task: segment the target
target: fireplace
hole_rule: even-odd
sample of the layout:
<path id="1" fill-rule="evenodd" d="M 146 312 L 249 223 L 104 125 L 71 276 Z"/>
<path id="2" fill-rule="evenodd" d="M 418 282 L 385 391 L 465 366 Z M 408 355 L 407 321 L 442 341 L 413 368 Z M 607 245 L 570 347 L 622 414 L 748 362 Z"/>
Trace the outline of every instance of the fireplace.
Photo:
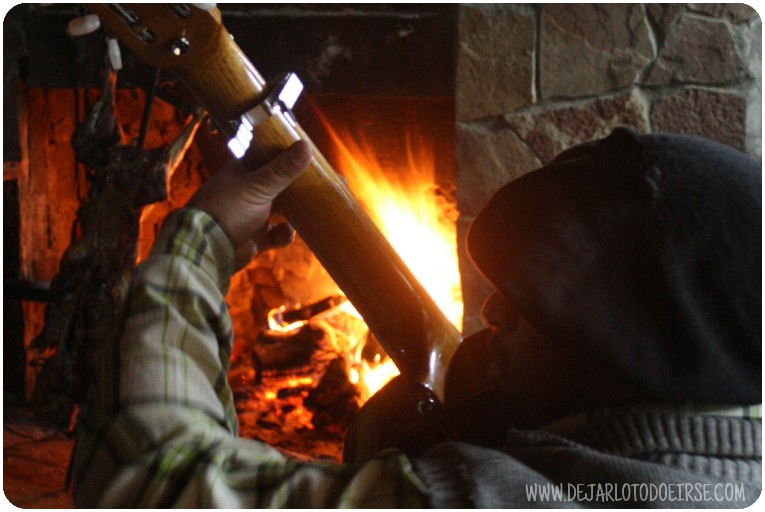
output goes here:
<path id="1" fill-rule="evenodd" d="M 308 90 L 296 109 L 297 117 L 323 152 L 361 194 L 362 182 L 355 165 L 372 174 L 372 185 L 390 181 L 405 193 L 420 190 L 438 207 L 436 217 L 452 226 L 463 306 L 453 318 L 466 335 L 480 328 L 478 310 L 491 288 L 470 265 L 462 241 L 471 221 L 496 187 L 545 163 L 567 146 L 606 135 L 616 125 L 628 125 L 645 132 L 676 131 L 703 135 L 733 145 L 761 159 L 761 22 L 752 8 L 735 4 L 506 5 L 223 5 L 224 21 L 259 70 L 267 77 L 288 69 L 299 73 Z M 6 318 L 22 318 L 7 308 L 23 308 L 23 322 L 4 324 L 5 352 L 6 397 L 21 405 L 35 390 L 34 371 L 18 369 L 33 338 L 41 329 L 46 283 L 52 279 L 71 237 L 72 219 L 87 190 L 86 170 L 75 162 L 69 142 L 75 126 L 97 98 L 104 37 L 95 34 L 72 40 L 63 29 L 77 11 L 70 6 L 19 6 L 6 17 L 4 178 L 5 250 L 20 257 L 5 262 L 6 285 L 14 278 L 23 302 L 5 300 Z M 234 278 L 229 301 L 238 336 L 229 379 L 236 395 L 244 435 L 263 439 L 301 457 L 338 457 L 346 421 L 365 398 L 352 373 L 382 357 L 325 272 L 300 239 L 287 250 L 264 254 Z M 137 259 L 147 255 L 158 225 L 170 209 L 180 206 L 226 155 L 203 126 L 184 161 L 170 178 L 170 198 L 144 209 Z M 190 110 L 189 100 L 161 75 L 146 134 L 147 147 L 169 142 L 179 134 Z M 128 135 L 137 137 L 153 73 L 126 55 L 118 90 L 118 117 Z M 289 333 L 280 325 L 268 327 L 268 318 L 311 305 L 324 309 Z M 362 357 L 337 349 L 341 338 L 359 327 Z M 293 360 L 273 361 L 268 347 L 290 345 Z M 341 382 L 325 395 L 316 390 L 325 379 Z M 427 178 L 415 185 L 411 179 L 420 172 Z M 383 201 L 363 198 L 370 208 Z"/>
<path id="2" fill-rule="evenodd" d="M 294 110 L 297 118 L 324 154 L 346 178 L 353 190 L 408 264 L 440 273 L 431 276 L 455 324 L 460 325 L 462 312 L 456 245 L 453 163 L 453 36 L 456 10 L 451 7 L 368 7 L 361 11 L 351 7 L 231 7 L 223 7 L 228 29 L 266 77 L 290 68 L 303 77 L 307 91 Z M 261 255 L 233 277 L 228 297 L 235 335 L 230 382 L 236 399 L 242 435 L 263 440 L 302 457 L 339 459 L 348 422 L 367 398 L 397 372 L 359 316 L 299 237 L 289 248 Z M 48 362 L 54 352 L 32 349 L 44 324 L 45 284 L 55 277 L 62 255 L 82 223 L 73 223 L 80 204 L 88 198 L 89 171 L 72 150 L 73 133 L 102 96 L 103 34 L 69 40 L 78 72 L 73 83 L 50 83 L 63 77 L 47 77 L 30 56 L 27 80 L 20 91 L 20 127 L 30 142 L 21 158 L 20 228 L 21 280 L 13 290 L 25 299 L 38 287 L 43 299 L 23 301 L 25 346 L 29 360 L 25 398 L 42 417 L 65 428 L 70 422 L 69 403 L 51 398 L 63 387 Z M 186 91 L 169 76 L 148 68 L 123 51 L 123 69 L 118 72 L 114 101 L 116 117 L 125 141 L 142 138 L 147 149 L 169 143 L 181 135 L 193 108 Z M 166 213 L 183 205 L 198 186 L 231 157 L 213 125 L 202 123 L 182 162 L 167 177 L 167 198 L 143 207 L 136 245 L 137 263 L 146 258 Z M 76 12 L 31 8 L 25 9 L 26 23 L 62 27 Z M 41 45 L 54 52 L 51 36 L 38 41 L 30 31 L 29 51 Z M 366 32 L 386 33 L 387 47 L 372 44 Z M 296 326 L 276 319 L 298 314 L 305 316 Z M 360 62 L 360 69 L 348 68 L 348 62 Z M 253 34 L 250 26 L 268 27 Z M 426 73 L 418 63 L 429 61 Z"/>

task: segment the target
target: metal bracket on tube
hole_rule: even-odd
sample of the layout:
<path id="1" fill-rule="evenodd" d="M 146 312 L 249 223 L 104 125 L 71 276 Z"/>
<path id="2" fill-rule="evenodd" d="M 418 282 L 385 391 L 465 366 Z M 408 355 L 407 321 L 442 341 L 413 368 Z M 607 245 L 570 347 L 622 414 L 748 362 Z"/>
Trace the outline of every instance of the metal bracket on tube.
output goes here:
<path id="1" fill-rule="evenodd" d="M 252 139 L 254 127 L 263 121 L 275 115 L 281 115 L 288 121 L 291 126 L 295 127 L 297 123 L 293 116 L 291 111 L 303 90 L 303 84 L 295 73 L 287 73 L 274 80 L 270 85 L 271 91 L 265 100 L 240 116 L 238 120 L 232 121 L 232 131 L 235 135 L 228 141 L 228 147 L 236 158 L 240 158 L 246 153 Z"/>

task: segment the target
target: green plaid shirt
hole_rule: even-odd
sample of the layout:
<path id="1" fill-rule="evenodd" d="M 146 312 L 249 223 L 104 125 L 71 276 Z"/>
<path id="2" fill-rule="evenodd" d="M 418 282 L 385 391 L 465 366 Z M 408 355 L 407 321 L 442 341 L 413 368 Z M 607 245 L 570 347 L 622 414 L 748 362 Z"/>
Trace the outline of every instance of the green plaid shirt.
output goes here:
<path id="1" fill-rule="evenodd" d="M 314 508 L 419 507 L 425 506 L 425 488 L 403 453 L 387 450 L 362 466 L 292 460 L 265 444 L 236 437 L 237 423 L 233 399 L 227 380 L 232 341 L 230 317 L 224 299 L 234 267 L 234 251 L 225 234 L 210 216 L 198 210 L 186 209 L 171 212 L 165 222 L 149 258 L 137 269 L 129 292 L 123 332 L 118 343 L 106 344 L 97 351 L 93 394 L 81 411 L 72 465 L 75 504 L 90 507 L 310 507 Z"/>

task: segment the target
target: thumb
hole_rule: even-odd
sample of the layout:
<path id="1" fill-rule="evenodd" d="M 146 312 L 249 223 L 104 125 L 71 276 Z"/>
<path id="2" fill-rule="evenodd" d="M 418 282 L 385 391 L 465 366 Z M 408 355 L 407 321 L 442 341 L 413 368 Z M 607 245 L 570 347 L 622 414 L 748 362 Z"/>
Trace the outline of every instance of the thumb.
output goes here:
<path id="1" fill-rule="evenodd" d="M 277 248 L 285 247 L 294 241 L 295 235 L 295 231 L 290 224 L 284 222 L 270 226 L 264 232 L 254 238 L 256 244 L 259 252 Z"/>

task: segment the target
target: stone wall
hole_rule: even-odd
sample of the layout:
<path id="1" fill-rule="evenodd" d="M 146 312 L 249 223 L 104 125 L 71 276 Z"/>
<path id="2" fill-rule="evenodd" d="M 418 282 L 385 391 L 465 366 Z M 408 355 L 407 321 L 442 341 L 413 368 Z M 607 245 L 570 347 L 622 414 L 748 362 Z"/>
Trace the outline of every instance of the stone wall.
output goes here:
<path id="1" fill-rule="evenodd" d="M 558 152 L 574 144 L 605 136 L 617 125 L 631 126 L 642 132 L 668 131 L 695 134 L 724 142 L 761 159 L 761 21 L 755 10 L 743 4 L 555 4 L 531 5 L 480 4 L 460 6 L 458 28 L 455 149 L 457 181 L 458 229 L 465 310 L 465 334 L 480 329 L 479 306 L 492 289 L 471 266 L 464 252 L 464 237 L 471 220 L 499 186 L 550 161 Z"/>

